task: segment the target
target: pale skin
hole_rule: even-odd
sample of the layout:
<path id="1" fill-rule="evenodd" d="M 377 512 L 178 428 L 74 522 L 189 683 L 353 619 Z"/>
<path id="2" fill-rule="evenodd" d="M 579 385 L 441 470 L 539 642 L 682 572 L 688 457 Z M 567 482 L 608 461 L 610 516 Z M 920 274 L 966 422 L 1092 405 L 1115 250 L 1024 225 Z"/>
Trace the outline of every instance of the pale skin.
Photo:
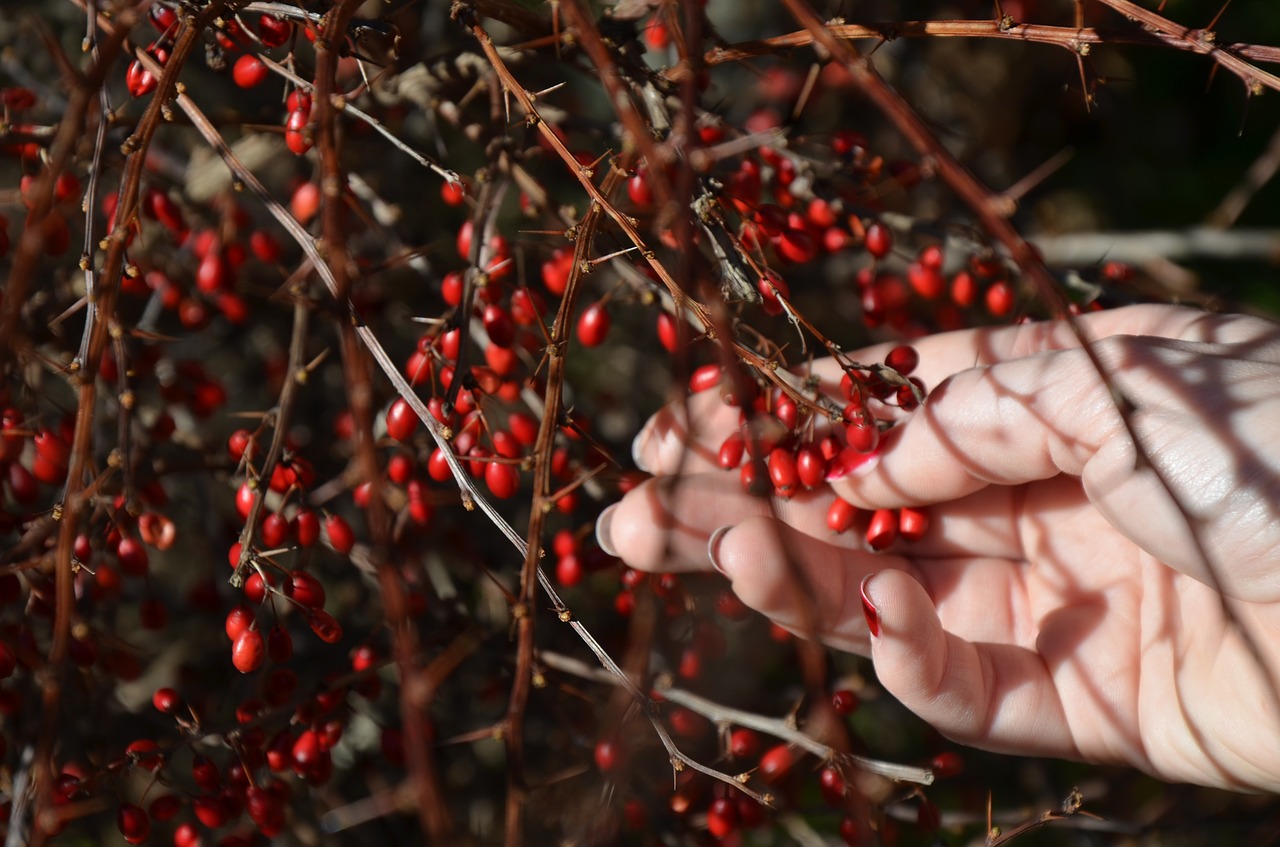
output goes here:
<path id="1" fill-rule="evenodd" d="M 909 414 L 881 408 L 880 417 L 897 420 L 872 461 L 826 488 L 775 501 L 748 496 L 735 474 L 716 467 L 715 451 L 740 418 L 710 390 L 656 414 L 636 440 L 636 461 L 655 476 L 602 516 L 598 531 L 602 545 L 635 567 L 657 572 L 721 569 L 744 602 L 786 627 L 872 658 L 882 686 L 937 729 L 959 742 L 992 750 L 1133 765 L 1163 780 L 1247 790 L 1280 791 L 1280 327 L 1262 319 L 1159 306 L 1140 306 L 1088 315 L 1079 322 L 1117 388 L 1133 407 L 1128 420 L 1159 474 L 1140 463 L 1118 407 L 1065 322 L 946 333 L 919 340 L 919 375 L 932 391 L 923 407 Z M 835 493 L 864 509 L 925 506 L 931 525 L 923 540 L 872 553 L 859 530 L 833 536 L 824 518 Z M 859 587 L 878 613 L 879 635 L 870 636 Z M 858 362 L 880 361 L 887 345 L 850 354 Z"/>

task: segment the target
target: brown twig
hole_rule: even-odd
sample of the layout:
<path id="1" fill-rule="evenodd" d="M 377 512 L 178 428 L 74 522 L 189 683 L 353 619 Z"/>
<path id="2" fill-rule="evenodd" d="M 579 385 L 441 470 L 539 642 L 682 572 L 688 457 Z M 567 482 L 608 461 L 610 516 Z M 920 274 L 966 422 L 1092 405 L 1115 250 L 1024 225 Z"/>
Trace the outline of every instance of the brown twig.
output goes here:
<path id="1" fill-rule="evenodd" d="M 1120 30 L 1067 27 L 1020 23 L 1009 26 L 998 20 L 909 21 L 862 24 L 832 23 L 827 30 L 837 39 L 890 41 L 900 38 L 984 38 L 1045 44 L 1063 48 L 1078 56 L 1087 57 L 1094 46 L 1121 44 L 1162 46 L 1209 56 L 1235 73 L 1248 85 L 1252 81 L 1280 90 L 1280 78 L 1249 64 L 1245 59 L 1261 62 L 1280 62 L 1280 47 L 1247 44 L 1211 45 L 1194 36 L 1194 31 L 1182 29 L 1154 15 L 1168 25 L 1147 30 Z M 802 30 L 778 36 L 713 48 L 706 53 L 704 61 L 709 65 L 717 65 L 780 52 L 816 43 L 812 31 Z"/>
<path id="2" fill-rule="evenodd" d="M 350 320 L 341 320 L 339 325 L 346 392 L 355 430 L 355 461 L 360 478 L 371 486 L 366 517 L 370 533 L 373 558 L 400 679 L 400 705 L 407 766 L 421 826 L 434 842 L 451 837 L 453 825 L 427 741 L 424 709 L 428 701 L 419 682 L 417 666 L 418 644 L 416 629 L 410 619 L 404 584 L 398 569 L 389 560 L 390 523 L 381 492 L 382 476 L 375 451 L 373 398 L 374 393 L 364 349 Z M 346 37 L 347 26 L 361 0 L 344 0 L 327 14 L 316 45 L 315 126 L 321 165 L 322 213 L 325 252 L 336 302 L 349 305 L 352 281 L 348 271 L 344 199 L 347 181 L 339 155 L 338 120 L 341 102 L 334 94 L 338 60 L 335 44 Z"/>
<path id="3" fill-rule="evenodd" d="M 90 292 L 86 321 L 87 354 L 80 357 L 72 371 L 78 380 L 78 403 L 67 481 L 61 506 L 62 520 L 55 556 L 56 607 L 49 661 L 54 671 L 45 675 L 42 700 L 43 718 L 35 764 L 37 794 L 36 815 L 40 814 L 52 801 L 54 743 L 59 720 L 61 670 L 68 653 L 73 601 L 72 553 L 81 515 L 87 501 L 83 495 L 85 478 L 91 462 L 93 433 L 97 406 L 95 379 L 109 337 L 129 229 L 139 209 L 139 190 L 148 147 L 161 121 L 166 101 L 177 85 L 177 77 L 202 32 L 229 4 L 216 1 L 197 14 L 183 20 L 167 65 L 159 72 L 156 91 L 142 119 L 124 146 L 126 162 L 117 208 L 115 229 L 107 236 L 108 247 L 97 289 Z M 127 26 L 110 32 L 90 75 L 73 81 L 72 104 L 54 147 L 60 170 L 69 159 L 83 112 L 113 63 L 123 39 L 116 33 L 127 32 Z M 33 263 L 41 240 L 24 234 L 18 261 Z M 49 208 L 55 171 L 46 175 L 48 191 L 37 203 Z M 19 304 L 9 303 L 15 309 L 6 314 L 5 331 L 13 330 Z M 125 26 L 136 20 L 127 10 L 118 22 Z M 46 833 L 37 828 L 34 837 L 41 844 Z M 34 265 L 17 278 L 24 280 Z"/>

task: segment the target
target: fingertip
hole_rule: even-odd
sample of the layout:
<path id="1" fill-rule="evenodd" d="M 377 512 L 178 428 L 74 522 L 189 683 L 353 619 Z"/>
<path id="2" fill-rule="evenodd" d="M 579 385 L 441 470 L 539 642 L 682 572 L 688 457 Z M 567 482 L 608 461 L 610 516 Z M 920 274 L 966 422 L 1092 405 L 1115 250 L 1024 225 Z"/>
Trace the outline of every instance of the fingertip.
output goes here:
<path id="1" fill-rule="evenodd" d="M 614 503 L 601 512 L 596 522 L 595 534 L 598 546 L 607 554 L 611 556 L 618 556 L 618 551 L 611 534 L 613 518 L 620 507 L 620 503 Z"/>

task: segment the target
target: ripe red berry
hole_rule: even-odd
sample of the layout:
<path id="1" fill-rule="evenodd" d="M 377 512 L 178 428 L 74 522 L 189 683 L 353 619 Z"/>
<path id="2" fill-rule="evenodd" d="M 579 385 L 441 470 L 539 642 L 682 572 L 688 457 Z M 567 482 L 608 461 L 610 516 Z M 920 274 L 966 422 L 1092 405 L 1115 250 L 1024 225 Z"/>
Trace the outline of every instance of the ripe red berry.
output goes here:
<path id="1" fill-rule="evenodd" d="M 117 813 L 117 823 L 119 830 L 126 841 L 131 844 L 140 844 L 146 841 L 150 834 L 150 820 L 144 809 L 132 804 L 122 804 Z"/>
<path id="2" fill-rule="evenodd" d="M 845 793 L 846 787 L 843 777 L 836 768 L 828 766 L 823 768 L 819 774 L 819 787 L 825 802 L 832 807 L 839 808 L 845 806 Z"/>
<path id="3" fill-rule="evenodd" d="M 714 838 L 723 839 L 735 832 L 738 826 L 737 806 L 733 799 L 726 797 L 719 797 L 712 802 L 707 814 L 708 831 Z"/>
<path id="4" fill-rule="evenodd" d="M 957 775 L 963 771 L 964 763 L 961 755 L 953 751 L 945 751 L 936 755 L 931 762 L 930 768 L 936 778 L 947 778 Z"/>
<path id="5" fill-rule="evenodd" d="M 131 96 L 139 98 L 155 90 L 159 81 L 145 68 L 140 60 L 135 60 L 129 66 L 126 73 L 126 86 Z"/>
<path id="6" fill-rule="evenodd" d="M 232 608 L 225 619 L 225 632 L 229 640 L 235 641 L 247 629 L 251 626 L 255 618 L 254 610 L 245 604 L 241 603 Z"/>
<path id="7" fill-rule="evenodd" d="M 322 609 L 308 609 L 307 614 L 307 621 L 313 632 L 325 643 L 333 644 L 341 640 L 343 633 L 342 627 L 334 617 Z"/>
<path id="8" fill-rule="evenodd" d="M 884 360 L 885 365 L 895 370 L 901 375 L 906 376 L 913 372 L 919 362 L 919 355 L 917 350 L 909 345 L 899 345 L 890 350 Z"/>
<path id="9" fill-rule="evenodd" d="M 597 347 L 605 341 L 611 325 L 611 320 L 605 306 L 598 302 L 590 305 L 582 312 L 577 323 L 576 332 L 578 340 L 586 347 Z"/>
<path id="10" fill-rule="evenodd" d="M 330 543 L 335 551 L 342 554 L 350 553 L 355 544 L 355 537 L 354 532 L 348 522 L 339 515 L 328 515 L 325 520 L 325 528 Z"/>
<path id="11" fill-rule="evenodd" d="M 464 202 L 467 192 L 467 186 L 462 180 L 452 181 L 448 181 L 444 182 L 441 187 L 441 196 L 446 205 L 451 206 L 459 206 Z"/>
<path id="12" fill-rule="evenodd" d="M 753 729 L 739 728 L 732 731 L 729 738 L 729 754 L 736 759 L 741 759 L 753 757 L 759 749 L 760 743 L 760 737 Z"/>
<path id="13" fill-rule="evenodd" d="M 832 696 L 832 705 L 836 712 L 842 715 L 847 715 L 853 713 L 859 707 L 859 699 L 853 691 L 846 689 L 842 689 L 834 692 Z"/>
<path id="14" fill-rule="evenodd" d="M 876 221 L 866 228 L 865 237 L 865 244 L 868 252 L 875 258 L 883 258 L 889 254 L 893 246 L 893 237 L 891 231 L 884 225 Z"/>
<path id="15" fill-rule="evenodd" d="M 600 740 L 594 748 L 594 759 L 599 770 L 608 774 L 620 765 L 622 757 L 620 744 L 613 740 Z"/>
<path id="16" fill-rule="evenodd" d="M 506 499 L 512 497 L 517 492 L 519 485 L 519 477 L 517 465 L 495 462 L 486 462 L 484 469 L 484 477 L 487 486 L 494 496 L 500 499 Z"/>
<path id="17" fill-rule="evenodd" d="M 788 229 L 783 232 L 778 241 L 776 247 L 778 253 L 784 260 L 799 264 L 807 263 L 815 258 L 818 252 L 816 243 L 811 235 L 803 229 Z"/>
<path id="18" fill-rule="evenodd" d="M 665 311 L 659 313 L 657 320 L 657 333 L 661 344 L 669 353 L 675 353 L 679 349 L 678 332 L 678 326 L 675 318 Z"/>
<path id="19" fill-rule="evenodd" d="M 698 393 L 715 387 L 720 384 L 722 373 L 719 365 L 711 364 L 698 367 L 690 376 L 689 389 L 691 393 Z"/>
<path id="20" fill-rule="evenodd" d="M 558 583 L 565 587 L 572 587 L 580 583 L 584 574 L 582 562 L 579 556 L 572 554 L 558 557 L 556 567 L 556 578 Z"/>
<path id="21" fill-rule="evenodd" d="M 799 480 L 806 489 L 815 489 L 823 483 L 827 470 L 827 463 L 817 446 L 811 443 L 805 443 L 797 450 L 796 459 L 796 469 Z"/>
<path id="22" fill-rule="evenodd" d="M 741 432 L 736 431 L 729 434 L 721 445 L 718 452 L 718 463 L 721 468 L 726 469 L 736 468 L 741 464 L 745 449 L 745 440 Z"/>
<path id="23" fill-rule="evenodd" d="M 790 498 L 794 493 L 799 481 L 795 458 L 791 451 L 787 448 L 777 447 L 770 452 L 768 458 L 768 468 L 770 480 L 777 495 L 785 499 Z"/>
<path id="24" fill-rule="evenodd" d="M 759 762 L 759 774 L 764 781 L 769 784 L 777 783 L 786 777 L 794 764 L 794 757 L 790 746 L 786 744 L 780 744 L 765 752 Z"/>
<path id="25" fill-rule="evenodd" d="M 153 694 L 153 705 L 157 710 L 163 714 L 171 714 L 175 712 L 181 704 L 181 699 L 176 690 L 167 687 L 157 689 Z"/>
<path id="26" fill-rule="evenodd" d="M 985 296 L 985 302 L 988 312 L 995 317 L 1003 317 L 1008 315 L 1013 309 L 1015 301 L 1015 295 L 1012 287 L 1008 282 L 1000 280 L 993 283 L 987 290 Z"/>
<path id="27" fill-rule="evenodd" d="M 249 673 L 262 666 L 265 655 L 265 645 L 263 637 L 257 629 L 247 628 L 241 632 L 234 642 L 232 649 L 232 663 L 242 673 Z"/>
<path id="28" fill-rule="evenodd" d="M 828 510 L 826 519 L 828 527 L 833 533 L 841 533 L 847 531 L 853 524 L 858 512 L 857 508 L 843 499 L 836 497 Z"/>
<path id="29" fill-rule="evenodd" d="M 568 280 L 573 268 L 574 254 L 572 248 L 560 247 L 555 250 L 552 255 L 541 267 L 541 278 L 548 292 L 556 296 L 562 295 L 566 289 Z"/>
<path id="30" fill-rule="evenodd" d="M 898 532 L 898 522 L 897 513 L 890 509 L 878 509 L 873 514 L 867 528 L 866 537 L 867 543 L 875 550 L 883 550 L 890 546 L 896 539 Z"/>
<path id="31" fill-rule="evenodd" d="M 239 57 L 235 63 L 232 71 L 233 79 L 237 86 L 246 89 L 253 88 L 266 81 L 269 71 L 264 62 L 256 56 L 247 54 Z"/>
<path id="32" fill-rule="evenodd" d="M 388 435 L 397 441 L 405 443 L 411 440 L 419 424 L 419 419 L 416 413 L 410 405 L 403 397 L 398 397 L 388 409 L 385 420 Z"/>
<path id="33" fill-rule="evenodd" d="M 927 532 L 929 523 L 928 516 L 924 511 L 909 507 L 904 507 L 899 510 L 898 526 L 900 534 L 905 541 L 912 542 L 920 540 Z"/>
<path id="34" fill-rule="evenodd" d="M 319 518 L 313 510 L 304 507 L 299 509 L 293 518 L 294 528 L 299 545 L 305 548 L 314 545 L 320 538 L 320 527 Z"/>
<path id="35" fill-rule="evenodd" d="M 289 581 L 285 583 L 285 593 L 296 602 L 303 606 L 315 609 L 324 607 L 326 597 L 324 587 L 316 578 L 309 573 L 300 569 L 291 570 Z"/>
<path id="36" fill-rule="evenodd" d="M 264 519 L 260 527 L 260 533 L 263 545 L 267 550 L 283 546 L 288 540 L 290 528 L 288 520 L 278 513 L 269 513 Z"/>
<path id="37" fill-rule="evenodd" d="M 950 293 L 952 301 L 955 305 L 963 308 L 972 305 L 976 298 L 977 292 L 977 283 L 972 273 L 965 269 L 956 273 L 952 279 Z"/>
<path id="38" fill-rule="evenodd" d="M 301 110 L 294 110 L 289 113 L 286 123 L 285 139 L 287 148 L 296 155 L 303 155 L 311 148 L 312 142 L 306 130 L 309 119 L 309 114 Z"/>
<path id="39" fill-rule="evenodd" d="M 643 171 L 639 171 L 627 180 L 627 190 L 629 198 L 638 206 L 645 207 L 650 205 L 653 200 L 652 190 L 649 184 L 647 176 Z"/>

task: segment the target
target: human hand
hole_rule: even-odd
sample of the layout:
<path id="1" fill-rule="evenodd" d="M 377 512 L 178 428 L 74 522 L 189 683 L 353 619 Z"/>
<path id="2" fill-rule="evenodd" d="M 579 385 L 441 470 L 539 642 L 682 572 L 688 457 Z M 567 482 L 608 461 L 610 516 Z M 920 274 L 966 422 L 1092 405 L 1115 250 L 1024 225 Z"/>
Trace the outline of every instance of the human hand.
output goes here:
<path id="1" fill-rule="evenodd" d="M 934 389 L 924 405 L 884 435 L 877 456 L 830 488 L 862 509 L 927 506 L 932 525 L 923 540 L 874 554 L 857 533 L 831 534 L 824 521 L 832 490 L 819 490 L 772 502 L 743 493 L 737 475 L 716 468 L 715 451 L 740 418 L 711 391 L 655 415 L 635 443 L 637 464 L 656 475 L 600 518 L 599 542 L 634 567 L 654 571 L 720 569 L 745 603 L 796 632 L 813 632 L 834 646 L 872 656 L 881 683 L 909 708 L 956 741 L 994 750 L 1133 765 L 1165 780 L 1280 791 L 1280 441 L 1280 327 L 1260 319 L 1140 305 L 1078 319 L 1097 356 L 1131 407 L 1129 420 L 1154 468 L 1140 465 L 1118 407 L 1065 322 L 950 332 L 919 340 L 919 376 Z M 878 621 L 879 635 L 869 637 L 859 586 Z M 888 346 L 854 353 L 857 361 L 879 361 Z"/>

